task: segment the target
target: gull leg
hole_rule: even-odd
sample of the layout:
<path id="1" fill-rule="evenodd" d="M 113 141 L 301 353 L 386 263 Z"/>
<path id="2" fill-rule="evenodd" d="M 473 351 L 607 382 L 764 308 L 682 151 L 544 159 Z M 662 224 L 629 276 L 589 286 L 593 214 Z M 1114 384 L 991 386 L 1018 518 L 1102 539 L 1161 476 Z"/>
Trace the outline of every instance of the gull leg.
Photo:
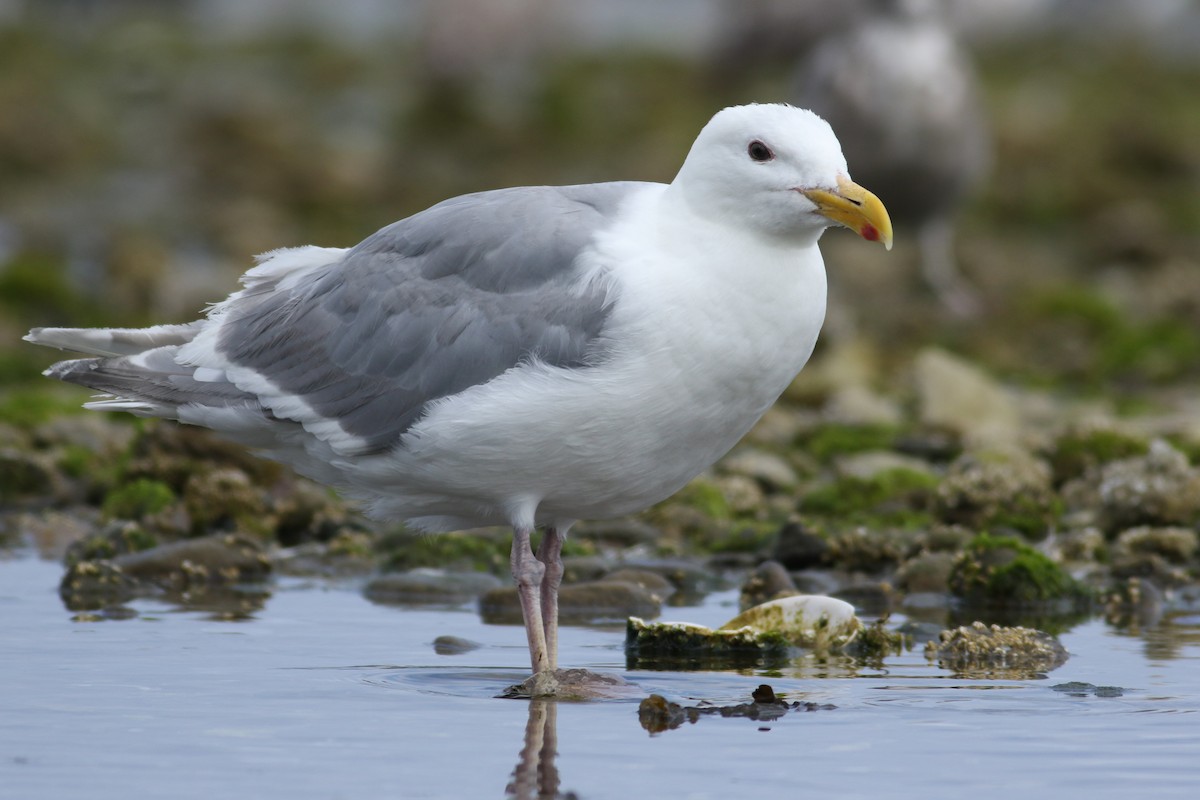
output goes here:
<path id="1" fill-rule="evenodd" d="M 955 315 L 962 318 L 972 318 L 980 313 L 982 305 L 978 292 L 960 270 L 954 255 L 954 230 L 952 220 L 948 217 L 939 217 L 924 224 L 918 232 L 918 245 L 920 252 L 922 273 L 927 283 L 935 292 L 943 304 Z"/>
<path id="2" fill-rule="evenodd" d="M 531 528 L 517 527 L 514 532 L 510 561 L 513 577 L 516 582 L 527 636 L 533 673 L 536 674 L 550 668 L 541 609 L 541 593 L 546 569 L 544 564 L 535 557 L 531 549 L 530 540 Z"/>
<path id="3" fill-rule="evenodd" d="M 563 577 L 563 565 L 561 557 L 563 538 L 557 528 L 550 527 L 546 529 L 536 554 L 536 558 L 544 567 L 544 574 L 540 591 L 540 607 L 548 658 L 548 669 L 557 669 L 558 621 L 558 591 Z"/>

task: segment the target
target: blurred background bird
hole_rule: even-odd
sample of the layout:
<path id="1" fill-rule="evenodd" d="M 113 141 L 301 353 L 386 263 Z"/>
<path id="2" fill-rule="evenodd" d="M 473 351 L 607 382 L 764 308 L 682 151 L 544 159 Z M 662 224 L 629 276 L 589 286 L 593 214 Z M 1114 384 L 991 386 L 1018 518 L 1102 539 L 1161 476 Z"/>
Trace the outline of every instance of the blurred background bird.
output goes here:
<path id="1" fill-rule="evenodd" d="M 845 30 L 824 35 L 802 60 L 796 74 L 794 102 L 824 116 L 839 134 L 856 179 L 871 185 L 892 211 L 900 237 L 915 237 L 923 277 L 948 310 L 960 316 L 974 316 L 980 309 L 979 295 L 959 269 L 954 250 L 955 216 L 985 179 L 992 156 L 988 127 L 973 66 L 945 19 L 945 10 L 939 0 L 872 0 L 856 4 L 856 15 Z"/>

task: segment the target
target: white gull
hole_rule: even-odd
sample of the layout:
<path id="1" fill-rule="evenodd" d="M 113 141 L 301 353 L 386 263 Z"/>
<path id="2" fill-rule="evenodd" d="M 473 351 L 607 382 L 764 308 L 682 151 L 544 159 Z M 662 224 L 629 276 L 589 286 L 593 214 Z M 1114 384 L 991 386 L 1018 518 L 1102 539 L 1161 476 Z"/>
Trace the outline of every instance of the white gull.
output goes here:
<path id="1" fill-rule="evenodd" d="M 534 674 L 555 668 L 562 539 L 576 520 L 627 515 L 666 498 L 728 451 L 775 401 L 809 359 L 825 314 L 826 278 L 817 240 L 828 226 L 840 223 L 890 247 L 891 225 L 879 199 L 852 182 L 838 142 L 828 124 L 810 112 L 785 105 L 749 105 L 722 110 L 703 128 L 672 184 L 619 183 L 503 189 L 453 198 L 383 229 L 351 249 L 305 247 L 271 252 L 243 277 L 244 287 L 194 323 L 137 329 L 34 329 L 27 340 L 96 356 L 55 364 L 46 375 L 100 390 L 107 396 L 86 406 L 207 426 L 363 501 L 370 513 L 436 531 L 507 523 L 514 529 L 511 564 L 517 582 Z M 535 554 L 529 539 L 537 527 L 546 529 Z"/>

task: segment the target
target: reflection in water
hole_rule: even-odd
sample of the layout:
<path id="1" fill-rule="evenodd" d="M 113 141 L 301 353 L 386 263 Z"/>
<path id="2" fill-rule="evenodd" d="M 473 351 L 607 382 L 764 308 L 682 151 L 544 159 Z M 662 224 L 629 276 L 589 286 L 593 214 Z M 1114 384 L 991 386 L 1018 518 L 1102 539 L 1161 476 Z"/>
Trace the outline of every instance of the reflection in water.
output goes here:
<path id="1" fill-rule="evenodd" d="M 529 715 L 524 738 L 524 743 L 510 782 L 506 787 L 506 797 L 515 800 L 566 800 L 577 797 L 573 792 L 563 795 L 559 795 L 560 776 L 554 761 L 557 755 L 557 701 L 542 699 L 530 699 L 529 704 Z"/>

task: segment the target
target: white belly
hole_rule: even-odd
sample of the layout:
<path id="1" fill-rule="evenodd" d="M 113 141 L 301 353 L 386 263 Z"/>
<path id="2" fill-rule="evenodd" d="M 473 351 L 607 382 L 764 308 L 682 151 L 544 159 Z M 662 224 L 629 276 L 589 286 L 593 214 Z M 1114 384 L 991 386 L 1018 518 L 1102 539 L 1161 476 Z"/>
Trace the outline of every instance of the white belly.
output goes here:
<path id="1" fill-rule="evenodd" d="M 773 250 L 739 262 L 728 271 L 698 269 L 684 252 L 671 269 L 642 270 L 635 256 L 617 260 L 622 291 L 612 317 L 612 337 L 620 344 L 606 362 L 586 369 L 558 369 L 529 364 L 439 403 L 410 431 L 397 453 L 355 466 L 354 484 L 377 498 L 377 511 L 407 517 L 450 517 L 459 524 L 504 524 L 531 513 L 538 524 L 567 524 L 578 519 L 613 517 L 638 511 L 668 496 L 731 449 L 791 382 L 812 351 L 825 310 L 824 266 L 814 248 L 809 258 L 798 258 L 794 251 Z"/>

